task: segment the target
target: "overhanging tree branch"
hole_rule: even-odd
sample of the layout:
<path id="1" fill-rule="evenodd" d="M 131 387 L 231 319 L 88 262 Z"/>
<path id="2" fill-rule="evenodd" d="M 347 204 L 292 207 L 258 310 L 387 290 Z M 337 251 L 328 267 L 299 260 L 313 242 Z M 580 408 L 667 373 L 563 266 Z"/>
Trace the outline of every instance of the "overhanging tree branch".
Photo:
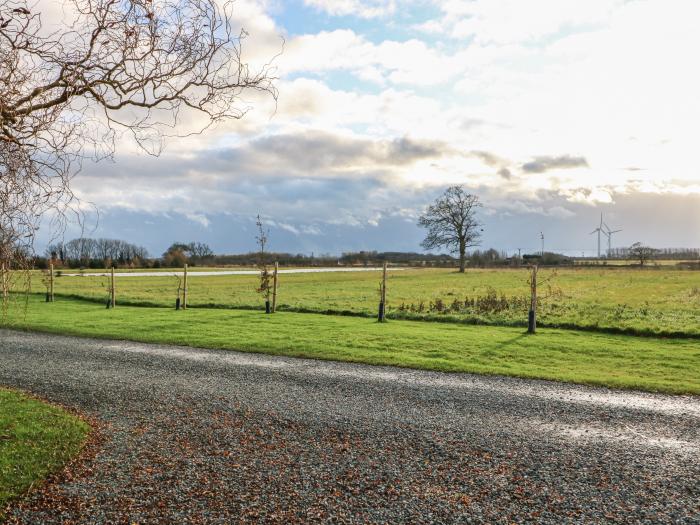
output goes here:
<path id="1" fill-rule="evenodd" d="M 48 214 L 62 224 L 67 209 L 76 209 L 70 182 L 84 158 L 100 159 L 113 155 L 117 136 L 128 131 L 139 146 L 149 154 L 159 154 L 164 138 L 199 133 L 218 121 L 242 118 L 250 108 L 241 101 L 243 93 L 263 93 L 277 99 L 274 70 L 270 62 L 254 68 L 244 61 L 243 43 L 247 34 L 244 30 L 235 31 L 231 22 L 234 2 L 217 0 L 64 0 L 65 21 L 50 21 L 59 28 L 49 31 L 35 5 L 27 0 L 4 0 L 0 5 L 0 244 L 0 257 L 8 257 L 18 246 L 30 251 L 40 218 Z M 197 122 L 186 129 L 182 111 L 190 112 Z"/>

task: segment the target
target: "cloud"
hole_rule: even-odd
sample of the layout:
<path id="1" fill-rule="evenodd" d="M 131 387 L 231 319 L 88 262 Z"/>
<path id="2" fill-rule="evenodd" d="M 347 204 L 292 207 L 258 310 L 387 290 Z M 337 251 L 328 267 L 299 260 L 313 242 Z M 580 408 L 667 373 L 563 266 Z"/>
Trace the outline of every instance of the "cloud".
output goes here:
<path id="1" fill-rule="evenodd" d="M 587 160 L 583 157 L 579 157 L 566 155 L 557 157 L 547 156 L 539 156 L 528 162 L 522 165 L 522 170 L 527 173 L 542 173 L 556 169 L 568 169 L 585 167 L 589 167 Z"/>
<path id="2" fill-rule="evenodd" d="M 491 201 L 491 208 L 489 211 L 491 215 L 507 212 L 510 215 L 538 215 L 544 217 L 566 218 L 575 216 L 576 214 L 562 205 L 557 205 L 553 206 L 543 205 L 539 200 L 531 200 L 518 199 L 507 201 Z"/>
<path id="3" fill-rule="evenodd" d="M 322 230 L 317 226 L 315 225 L 301 225 L 300 228 L 302 233 L 308 235 L 319 236 L 323 234 Z"/>
<path id="4" fill-rule="evenodd" d="M 495 167 L 503 165 L 505 161 L 496 155 L 492 153 L 483 151 L 474 151 L 470 153 L 484 161 L 488 166 Z"/>
<path id="5" fill-rule="evenodd" d="M 305 5 L 310 6 L 334 16 L 352 15 L 362 18 L 373 18 L 386 16 L 395 12 L 396 8 L 396 0 L 304 0 Z"/>
<path id="6" fill-rule="evenodd" d="M 390 170 L 410 165 L 420 160 L 440 157 L 449 151 L 449 147 L 437 141 L 431 142 L 415 140 L 407 137 L 379 140 L 345 134 L 331 133 L 319 130 L 304 130 L 297 133 L 284 133 L 260 137 L 243 146 L 218 152 L 217 169 L 225 171 L 230 166 L 234 166 L 246 173 L 275 174 L 286 174 L 291 176 L 318 177 L 346 176 L 354 173 L 362 176 L 371 175 L 379 171 Z"/>
<path id="7" fill-rule="evenodd" d="M 233 213 L 253 216 L 259 212 L 274 219 L 278 228 L 299 235 L 321 235 L 323 224 L 343 224 L 358 227 L 378 224 L 382 217 L 404 215 L 407 209 L 418 209 L 423 203 L 423 193 L 413 186 L 398 183 L 404 170 L 412 171 L 415 164 L 438 158 L 449 153 L 449 147 L 438 141 L 430 142 L 407 137 L 384 139 L 314 130 L 263 135 L 231 146 L 201 151 L 187 156 L 165 155 L 158 159 L 134 155 L 122 156 L 117 163 L 87 165 L 77 181 L 78 195 L 86 201 L 97 203 L 101 209 L 124 209 L 157 213 L 180 213 L 201 226 L 211 228 L 208 217 L 212 214 Z"/>
<path id="8" fill-rule="evenodd" d="M 561 218 L 567 218 L 576 216 L 576 213 L 562 206 L 554 206 L 549 208 L 545 211 L 545 215 L 552 217 Z"/>
<path id="9" fill-rule="evenodd" d="M 190 220 L 201 225 L 202 227 L 207 228 L 210 226 L 210 221 L 206 215 L 202 213 L 198 213 L 186 212 L 184 215 Z"/>
<path id="10" fill-rule="evenodd" d="M 302 77 L 280 84 L 279 106 L 274 119 L 259 123 L 259 133 L 268 132 L 271 124 L 283 127 L 292 122 L 294 129 L 305 128 L 323 129 L 334 132 L 355 130 L 376 136 L 390 137 L 406 135 L 408 130 L 412 136 L 433 140 L 455 138 L 448 136 L 455 125 L 450 122 L 459 118 L 443 106 L 440 100 L 406 89 L 386 88 L 373 93 L 356 90 L 332 88 L 324 81 Z"/>
<path id="11" fill-rule="evenodd" d="M 316 34 L 306 34 L 293 38 L 287 43 L 284 54 L 279 60 L 279 67 L 285 74 L 304 73 L 321 73 L 335 71 L 350 71 L 360 79 L 381 84 L 387 83 L 404 85 L 427 86 L 443 84 L 460 75 L 468 65 L 468 54 L 465 50 L 450 54 L 416 38 L 403 41 L 385 40 L 377 44 L 351 29 L 337 29 L 332 31 L 322 31 Z"/>
<path id="12" fill-rule="evenodd" d="M 273 221 L 266 221 L 266 225 L 275 226 L 283 230 L 291 233 L 297 236 L 300 234 L 300 229 L 291 224 Z"/>
<path id="13" fill-rule="evenodd" d="M 507 180 L 509 180 L 512 178 L 512 174 L 510 170 L 507 168 L 502 168 L 498 170 L 498 174 L 503 178 Z"/>
<path id="14" fill-rule="evenodd" d="M 537 41 L 559 33 L 566 29 L 579 28 L 588 28 L 604 23 L 612 10 L 622 4 L 622 0 L 590 0 L 584 3 L 577 0 L 532 0 L 525 2 L 518 0 L 459 0 L 439 1 L 435 2 L 443 14 L 440 18 L 426 21 L 416 27 L 426 32 L 443 34 L 456 39 L 472 38 L 477 44 L 494 44 L 501 45 L 513 43 Z"/>
<path id="15" fill-rule="evenodd" d="M 573 202 L 595 206 L 603 203 L 610 204 L 614 203 L 613 197 L 614 191 L 610 188 L 578 188 L 576 189 L 563 191 L 562 194 L 566 197 L 569 202 Z"/>

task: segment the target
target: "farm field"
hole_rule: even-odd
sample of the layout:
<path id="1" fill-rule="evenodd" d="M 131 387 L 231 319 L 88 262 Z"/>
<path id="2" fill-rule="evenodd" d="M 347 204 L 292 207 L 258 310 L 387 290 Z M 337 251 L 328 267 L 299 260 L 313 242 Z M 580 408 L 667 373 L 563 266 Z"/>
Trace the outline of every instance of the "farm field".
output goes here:
<path id="1" fill-rule="evenodd" d="M 169 308 L 146 308 L 122 306 L 109 311 L 93 302 L 63 298 L 47 304 L 34 295 L 24 308 L 15 303 L 10 309 L 4 323 L 5 327 L 92 337 L 266 353 L 271 354 L 455 372 L 466 372 L 546 379 L 612 387 L 685 394 L 700 394 L 700 342 L 696 339 L 639 337 L 558 329 L 542 329 L 533 337 L 520 328 L 403 321 L 391 321 L 382 324 L 366 318 L 285 312 L 268 315 L 258 311 L 210 309 L 202 308 L 176 312 Z"/>
<path id="2" fill-rule="evenodd" d="M 90 428 L 85 422 L 57 407 L 52 406 L 18 392 L 0 388 L 0 521 L 2 521 L 3 509 L 8 501 L 21 495 L 34 484 L 58 469 L 79 452 Z"/>
<path id="3" fill-rule="evenodd" d="M 539 276 L 541 301 L 537 319 L 542 326 L 625 332 L 644 335 L 700 336 L 700 272 L 662 268 L 635 269 L 589 268 L 567 268 L 555 270 L 542 269 Z M 529 298 L 528 271 L 524 269 L 470 269 L 464 275 L 448 269 L 407 269 L 389 273 L 387 289 L 389 318 L 417 319 L 508 326 L 525 326 Z M 380 272 L 362 272 L 357 273 L 289 274 L 280 276 L 278 307 L 280 311 L 350 314 L 373 316 L 377 309 Z M 254 275 L 228 275 L 224 276 L 193 277 L 189 280 L 188 305 L 194 307 L 260 309 L 264 300 L 255 291 L 258 280 Z M 117 303 L 124 305 L 147 306 L 174 306 L 180 279 L 175 276 L 154 276 L 117 279 Z M 55 296 L 107 301 L 109 282 L 107 277 L 74 277 L 62 276 L 55 279 Z M 32 290 L 43 293 L 43 284 L 35 276 Z"/>

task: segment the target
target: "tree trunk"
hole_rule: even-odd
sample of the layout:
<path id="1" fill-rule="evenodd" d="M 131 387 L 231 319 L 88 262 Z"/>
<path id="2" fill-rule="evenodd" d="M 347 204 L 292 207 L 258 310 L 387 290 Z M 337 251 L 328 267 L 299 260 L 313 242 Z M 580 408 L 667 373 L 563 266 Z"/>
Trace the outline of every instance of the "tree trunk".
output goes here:
<path id="1" fill-rule="evenodd" d="M 460 246 L 459 261 L 459 272 L 464 274 L 465 270 L 466 248 L 465 246 Z"/>

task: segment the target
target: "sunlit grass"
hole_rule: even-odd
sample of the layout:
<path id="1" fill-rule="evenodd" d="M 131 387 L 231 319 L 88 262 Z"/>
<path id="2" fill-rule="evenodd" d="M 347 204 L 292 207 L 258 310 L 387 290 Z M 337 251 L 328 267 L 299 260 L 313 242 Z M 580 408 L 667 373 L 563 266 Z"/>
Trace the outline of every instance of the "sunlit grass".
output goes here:
<path id="1" fill-rule="evenodd" d="M 51 305 L 32 298 L 25 309 L 15 305 L 10 312 L 6 323 L 15 328 L 30 329 L 66 334 L 267 353 L 271 354 L 418 368 L 443 371 L 497 374 L 664 392 L 700 394 L 700 340 L 624 336 L 557 329 L 541 329 L 537 335 L 528 336 L 519 328 L 405 321 L 392 321 L 382 324 L 367 318 L 281 312 L 269 316 L 257 311 L 210 309 L 190 309 L 183 311 L 161 308 L 118 307 L 110 311 L 97 304 L 77 300 L 61 299 Z"/>

